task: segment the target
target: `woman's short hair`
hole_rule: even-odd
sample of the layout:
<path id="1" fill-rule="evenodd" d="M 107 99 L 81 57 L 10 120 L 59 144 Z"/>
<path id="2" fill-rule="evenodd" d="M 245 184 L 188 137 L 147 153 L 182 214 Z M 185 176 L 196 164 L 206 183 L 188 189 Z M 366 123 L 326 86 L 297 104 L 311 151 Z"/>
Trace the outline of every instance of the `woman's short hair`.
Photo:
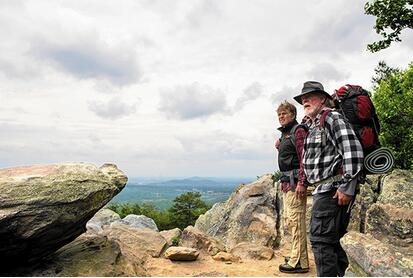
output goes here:
<path id="1" fill-rule="evenodd" d="M 294 114 L 294 118 L 296 118 L 297 112 L 297 110 L 295 106 L 289 102 L 285 100 L 285 101 L 281 103 L 276 110 L 278 114 L 281 110 L 286 110 Z"/>

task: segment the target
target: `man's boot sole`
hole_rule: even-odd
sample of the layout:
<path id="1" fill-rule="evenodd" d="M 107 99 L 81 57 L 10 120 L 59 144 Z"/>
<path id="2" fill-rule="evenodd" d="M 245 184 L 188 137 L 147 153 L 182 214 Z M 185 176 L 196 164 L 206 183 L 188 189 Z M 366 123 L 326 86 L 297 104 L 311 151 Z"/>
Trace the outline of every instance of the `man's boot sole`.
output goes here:
<path id="1" fill-rule="evenodd" d="M 285 273 L 305 273 L 309 272 L 309 269 L 307 268 L 303 269 L 299 269 L 289 270 L 281 270 L 281 269 L 278 271 Z"/>

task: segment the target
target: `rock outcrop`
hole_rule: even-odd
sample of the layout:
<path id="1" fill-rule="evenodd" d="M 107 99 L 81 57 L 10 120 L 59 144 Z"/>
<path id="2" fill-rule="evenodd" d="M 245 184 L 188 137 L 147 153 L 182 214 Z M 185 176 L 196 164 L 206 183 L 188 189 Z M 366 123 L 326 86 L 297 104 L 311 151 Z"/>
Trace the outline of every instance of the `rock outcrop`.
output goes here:
<path id="1" fill-rule="evenodd" d="M 158 232 L 145 228 L 135 228 L 128 225 L 111 223 L 111 225 L 104 225 L 102 231 L 98 232 L 88 232 L 83 234 L 70 243 L 64 246 L 54 253 L 42 259 L 41 263 L 16 268 L 11 272 L 0 273 L 6 276 L 99 276 L 149 276 L 144 266 L 148 259 L 161 257 L 168 246 L 166 241 Z"/>
<path id="2" fill-rule="evenodd" d="M 130 215 L 121 220 L 117 214 L 107 209 L 99 210 L 125 185 L 127 178 L 114 165 L 104 165 L 99 169 L 89 164 L 60 164 L 47 166 L 25 167 L 0 170 L 0 194 L 2 202 L 0 206 L 0 258 L 2 265 L 12 266 L 11 261 L 31 263 L 8 269 L 0 268 L 0 276 L 149 276 L 155 265 L 167 261 L 175 267 L 177 263 L 169 260 L 194 260 L 194 268 L 209 260 L 217 263 L 238 265 L 252 260 L 262 262 L 272 259 L 283 235 L 280 226 L 279 214 L 281 210 L 280 200 L 271 175 L 264 175 L 253 183 L 239 186 L 225 203 L 216 204 L 212 209 L 199 218 L 194 227 L 190 226 L 182 231 L 178 229 L 159 232 L 151 219 L 134 215 Z M 398 170 L 387 176 L 369 176 L 374 181 L 369 185 L 363 185 L 357 197 L 350 226 L 351 231 L 343 237 L 342 244 L 348 255 L 352 272 L 360 276 L 413 276 L 413 172 Z M 200 269 L 185 272 L 192 276 L 203 276 L 206 272 Z M 181 246 L 168 248 L 177 242 Z M 86 230 L 87 225 L 88 232 L 77 236 Z M 168 274 L 163 270 L 157 273 Z M 215 274 L 215 268 L 209 274 Z"/>
<path id="3" fill-rule="evenodd" d="M 401 249 L 391 244 L 384 243 L 368 234 L 358 233 L 351 230 L 343 239 L 342 245 L 348 255 L 352 271 L 358 276 L 389 277 L 413 277 L 413 255 L 411 251 Z"/>
<path id="4" fill-rule="evenodd" d="M 280 236 L 278 228 L 280 219 L 278 215 L 277 196 L 271 174 L 261 176 L 257 181 L 249 184 L 239 186 L 231 195 L 226 202 L 216 204 L 196 221 L 195 228 L 208 235 L 222 241 L 228 251 L 232 249 L 240 243 L 249 243 L 258 246 L 263 246 L 271 248 L 278 247 L 280 240 Z"/>
<path id="5" fill-rule="evenodd" d="M 83 234 L 72 242 L 66 245 L 53 254 L 47 257 L 39 266 L 28 272 L 19 273 L 22 276 L 38 276 L 43 277 L 47 276 L 58 277 L 86 277 L 90 276 L 97 277 L 101 277 L 138 276 L 142 277 L 148 275 L 140 260 L 136 260 L 136 256 L 131 256 L 130 254 L 123 252 L 122 248 L 117 242 L 106 237 L 97 235 Z"/>
<path id="6" fill-rule="evenodd" d="M 91 164 L 77 163 L 67 163 L 51 165 L 9 168 L 0 170 L 0 260 L 4 266 L 11 266 L 16 263 L 32 262 L 52 253 L 66 244 L 72 241 L 86 230 L 85 226 L 89 219 L 118 193 L 122 190 L 127 181 L 127 177 L 113 164 L 106 164 L 99 168 Z"/>
<path id="7" fill-rule="evenodd" d="M 370 185 L 365 184 L 361 186 L 360 193 L 356 199 L 355 208 L 352 212 L 352 222 L 350 227 L 353 231 L 345 235 L 341 241 L 344 249 L 348 255 L 351 263 L 351 270 L 359 276 L 413 276 L 413 173 L 408 171 L 398 170 L 394 170 L 392 173 L 381 178 L 377 177 L 372 178 L 377 182 Z"/>

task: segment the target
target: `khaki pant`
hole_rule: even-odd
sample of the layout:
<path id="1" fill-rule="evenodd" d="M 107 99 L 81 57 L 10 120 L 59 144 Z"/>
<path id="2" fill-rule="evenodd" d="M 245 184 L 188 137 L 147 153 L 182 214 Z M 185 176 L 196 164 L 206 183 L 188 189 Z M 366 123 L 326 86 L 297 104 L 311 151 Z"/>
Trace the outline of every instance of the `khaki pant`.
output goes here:
<path id="1" fill-rule="evenodd" d="M 284 193 L 284 219 L 286 220 L 286 224 L 291 235 L 291 250 L 289 264 L 293 267 L 295 267 L 299 261 L 302 268 L 308 268 L 309 266 L 307 248 L 307 242 L 306 219 L 306 207 L 307 197 L 296 197 L 294 191 L 289 191 L 286 193 Z"/>

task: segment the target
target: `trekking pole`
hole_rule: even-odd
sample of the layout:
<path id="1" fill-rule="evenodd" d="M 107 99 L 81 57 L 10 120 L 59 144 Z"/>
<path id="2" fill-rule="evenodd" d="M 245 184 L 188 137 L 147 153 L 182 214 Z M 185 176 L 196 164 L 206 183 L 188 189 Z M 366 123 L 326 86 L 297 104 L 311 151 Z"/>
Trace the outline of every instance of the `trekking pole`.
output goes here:
<path id="1" fill-rule="evenodd" d="M 356 195 L 355 194 L 350 202 L 348 207 L 346 213 L 350 213 L 351 210 L 355 202 Z"/>

